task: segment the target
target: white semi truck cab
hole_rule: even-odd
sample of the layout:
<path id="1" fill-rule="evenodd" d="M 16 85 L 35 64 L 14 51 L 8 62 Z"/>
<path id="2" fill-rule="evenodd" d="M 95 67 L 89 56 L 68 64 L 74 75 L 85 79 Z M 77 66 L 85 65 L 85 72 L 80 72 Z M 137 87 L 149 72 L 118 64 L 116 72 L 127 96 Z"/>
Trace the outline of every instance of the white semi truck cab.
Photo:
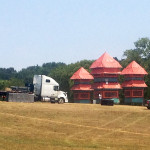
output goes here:
<path id="1" fill-rule="evenodd" d="M 62 91 L 59 91 L 59 85 L 53 78 L 43 75 L 34 75 L 33 80 L 34 89 L 35 99 L 38 100 L 45 101 L 49 101 L 54 103 L 56 102 L 61 103 L 68 102 L 67 93 Z"/>

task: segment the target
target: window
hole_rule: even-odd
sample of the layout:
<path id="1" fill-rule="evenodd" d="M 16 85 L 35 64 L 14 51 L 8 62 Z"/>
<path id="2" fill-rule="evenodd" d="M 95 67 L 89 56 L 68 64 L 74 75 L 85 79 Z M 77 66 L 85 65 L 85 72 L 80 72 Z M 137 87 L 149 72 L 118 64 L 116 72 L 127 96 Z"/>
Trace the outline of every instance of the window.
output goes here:
<path id="1" fill-rule="evenodd" d="M 142 77 L 142 75 L 136 74 L 134 74 L 134 77 Z"/>
<path id="2" fill-rule="evenodd" d="M 117 74 L 105 74 L 105 77 L 117 77 Z"/>
<path id="3" fill-rule="evenodd" d="M 101 78 L 94 78 L 94 82 L 96 83 L 97 82 L 118 82 L 118 79 L 115 77 L 110 78 L 110 77 L 107 78 L 105 77 Z"/>
<path id="4" fill-rule="evenodd" d="M 128 81 L 133 80 L 144 80 L 144 78 L 136 77 L 128 77 L 124 80 Z"/>
<path id="5" fill-rule="evenodd" d="M 46 79 L 46 83 L 50 83 L 50 80 L 48 79 Z"/>
<path id="6" fill-rule="evenodd" d="M 90 93 L 74 93 L 74 99 L 90 99 Z"/>
<path id="7" fill-rule="evenodd" d="M 82 99 L 86 99 L 89 98 L 89 94 L 87 93 L 82 93 L 84 94 L 80 94 L 80 98 Z"/>
<path id="8" fill-rule="evenodd" d="M 59 87 L 58 86 L 54 86 L 54 91 L 58 91 L 59 89 Z"/>
<path id="9" fill-rule="evenodd" d="M 131 91 L 129 90 L 125 90 L 124 95 L 125 93 L 125 97 L 131 97 Z"/>
<path id="10" fill-rule="evenodd" d="M 78 94 L 76 92 L 74 95 L 75 100 L 76 99 L 78 99 Z"/>
<path id="11" fill-rule="evenodd" d="M 143 91 L 141 90 L 133 90 L 133 97 L 143 97 Z"/>
<path id="12" fill-rule="evenodd" d="M 118 92 L 116 91 L 107 91 L 109 92 L 104 92 L 104 98 L 117 98 L 118 96 Z"/>

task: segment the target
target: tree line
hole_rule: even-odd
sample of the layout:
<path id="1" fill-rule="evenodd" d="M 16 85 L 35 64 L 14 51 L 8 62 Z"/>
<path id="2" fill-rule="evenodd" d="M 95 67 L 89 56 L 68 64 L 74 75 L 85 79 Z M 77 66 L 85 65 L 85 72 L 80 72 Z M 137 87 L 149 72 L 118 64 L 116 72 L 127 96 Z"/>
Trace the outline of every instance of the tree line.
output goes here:
<path id="1" fill-rule="evenodd" d="M 0 68 L 0 90 L 5 90 L 6 87 L 15 86 L 25 86 L 26 83 L 32 83 L 33 81 L 33 76 L 36 74 L 41 74 L 49 76 L 55 79 L 60 85 L 60 90 L 62 90 L 68 92 L 69 99 L 70 98 L 72 98 L 72 94 L 70 90 L 74 82 L 70 80 L 70 78 L 81 66 L 88 70 L 90 72 L 89 66 L 96 60 L 83 60 L 75 63 L 67 64 L 61 62 L 55 63 L 57 62 L 53 62 L 45 63 L 41 66 L 35 65 L 37 66 L 30 66 L 21 70 L 17 72 L 14 68 Z M 150 87 L 150 39 L 146 37 L 147 38 L 141 38 L 137 40 L 134 44 L 135 48 L 133 49 L 129 49 L 124 51 L 123 54 L 124 57 L 120 60 L 118 60 L 115 56 L 115 58 L 122 66 L 124 68 L 131 62 L 134 60 L 143 67 L 145 68 L 145 70 L 149 73 L 146 77 L 145 75 L 145 80 L 146 84 Z M 147 88 L 145 92 L 145 98 L 146 98 L 150 97 L 150 88 L 148 88 Z M 123 80 L 121 76 L 119 81 Z"/>

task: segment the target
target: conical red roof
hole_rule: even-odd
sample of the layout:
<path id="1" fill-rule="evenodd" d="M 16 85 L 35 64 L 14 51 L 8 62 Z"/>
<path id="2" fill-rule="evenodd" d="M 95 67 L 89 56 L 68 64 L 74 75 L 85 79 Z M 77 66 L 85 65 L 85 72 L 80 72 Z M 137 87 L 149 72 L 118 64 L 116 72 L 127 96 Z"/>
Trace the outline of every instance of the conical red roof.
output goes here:
<path id="1" fill-rule="evenodd" d="M 76 71 L 70 79 L 74 80 L 77 79 L 92 79 L 90 80 L 94 79 L 92 75 L 86 70 L 82 67 L 77 71 Z"/>
<path id="2" fill-rule="evenodd" d="M 122 68 L 122 67 L 119 63 L 118 61 L 117 61 L 106 52 L 101 56 L 101 57 L 94 62 L 93 63 L 90 68 L 92 69 L 95 68 Z"/>
<path id="3" fill-rule="evenodd" d="M 123 75 L 128 74 L 138 74 L 147 75 L 148 74 L 145 70 L 145 69 L 140 66 L 137 62 L 133 61 L 125 68 L 124 68 L 121 74 Z"/>

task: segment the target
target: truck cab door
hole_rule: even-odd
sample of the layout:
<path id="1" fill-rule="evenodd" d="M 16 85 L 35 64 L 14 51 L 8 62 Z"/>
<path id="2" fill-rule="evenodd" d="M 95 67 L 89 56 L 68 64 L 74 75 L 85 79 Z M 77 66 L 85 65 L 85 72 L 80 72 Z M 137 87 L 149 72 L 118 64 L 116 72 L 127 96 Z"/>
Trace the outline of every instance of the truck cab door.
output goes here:
<path id="1" fill-rule="evenodd" d="M 53 89 L 53 91 L 51 97 L 57 98 L 58 96 L 58 94 L 59 86 L 55 86 L 54 84 Z"/>

